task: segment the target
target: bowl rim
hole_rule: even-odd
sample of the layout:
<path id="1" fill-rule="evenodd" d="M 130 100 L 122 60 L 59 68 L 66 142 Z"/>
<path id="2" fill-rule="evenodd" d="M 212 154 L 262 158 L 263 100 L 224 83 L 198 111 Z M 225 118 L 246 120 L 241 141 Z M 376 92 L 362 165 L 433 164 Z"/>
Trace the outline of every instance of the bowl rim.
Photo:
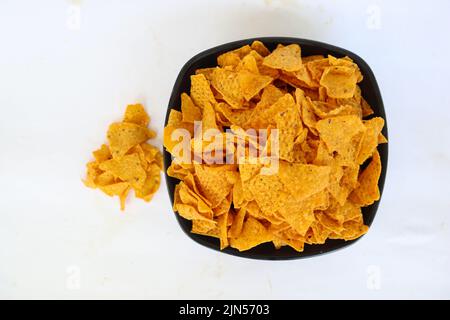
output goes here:
<path id="1" fill-rule="evenodd" d="M 257 40 L 266 43 L 298 44 L 301 46 L 310 46 L 319 48 L 338 56 L 349 56 L 359 67 L 364 76 L 364 80 L 368 79 L 371 84 L 376 101 L 378 111 L 376 115 L 385 119 L 385 124 L 382 133 L 388 140 L 388 128 L 386 115 L 384 105 L 379 87 L 374 74 L 369 65 L 358 55 L 346 49 L 326 43 L 308 39 L 289 37 L 280 37 L 272 36 L 270 37 L 260 37 L 244 39 L 225 43 L 205 50 L 195 55 L 185 63 L 178 74 L 171 93 L 167 109 L 164 124 L 164 128 L 167 124 L 170 110 L 178 107 L 176 103 L 181 93 L 180 87 L 192 73 L 188 74 L 188 70 L 198 61 L 211 55 L 217 55 L 243 46 Z M 327 253 L 335 252 L 341 249 L 346 248 L 363 238 L 366 234 L 356 239 L 347 241 L 343 240 L 330 240 L 335 241 L 336 245 L 327 249 L 327 243 L 329 239 L 324 244 L 310 245 L 305 244 L 305 246 L 314 246 L 317 250 L 314 252 L 298 252 L 291 248 L 287 249 L 292 253 L 288 255 L 277 255 L 280 249 L 274 249 L 275 254 L 271 255 L 251 252 L 262 245 L 246 251 L 240 251 L 229 247 L 221 251 L 216 238 L 217 244 L 212 244 L 211 237 L 204 236 L 192 233 L 182 224 L 189 220 L 183 218 L 173 210 L 174 195 L 171 191 L 174 178 L 167 176 L 167 169 L 170 165 L 172 161 L 170 153 L 163 146 L 164 170 L 167 189 L 172 207 L 172 211 L 180 227 L 189 238 L 199 244 L 212 250 L 233 256 L 250 259 L 278 261 L 300 259 L 322 256 Z M 371 208 L 372 214 L 368 217 L 364 216 L 364 223 L 370 227 L 377 213 L 382 196 L 387 172 L 388 158 L 388 144 L 383 144 L 380 153 L 382 168 L 378 184 L 380 192 L 380 199 L 366 208 Z M 263 246 L 271 243 L 264 243 Z"/>

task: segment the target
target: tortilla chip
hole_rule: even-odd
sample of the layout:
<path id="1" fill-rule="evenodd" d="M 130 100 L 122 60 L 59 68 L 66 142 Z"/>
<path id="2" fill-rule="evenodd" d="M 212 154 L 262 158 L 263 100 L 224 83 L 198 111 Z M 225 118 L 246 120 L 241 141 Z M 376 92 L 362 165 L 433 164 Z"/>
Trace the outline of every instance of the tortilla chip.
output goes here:
<path id="1" fill-rule="evenodd" d="M 252 49 L 249 45 L 245 45 L 245 46 L 229 52 L 227 52 L 221 55 L 217 58 L 218 65 L 221 67 L 231 66 L 232 67 L 236 67 L 239 63 L 241 59 L 249 53 Z"/>
<path id="2" fill-rule="evenodd" d="M 211 83 L 214 88 L 221 94 L 226 102 L 232 107 L 238 109 L 242 107 L 244 100 L 243 92 L 241 92 L 240 87 L 239 74 L 236 72 L 220 68 L 216 68 L 213 73 Z"/>
<path id="3" fill-rule="evenodd" d="M 355 162 L 361 146 L 362 137 L 366 129 L 366 128 L 360 118 L 354 115 L 342 116 L 321 120 L 317 122 L 316 127 L 319 133 L 320 137 L 325 143 L 330 153 L 336 152 L 338 157 L 343 165 L 350 165 Z"/>
<path id="4" fill-rule="evenodd" d="M 217 218 L 217 221 L 219 232 L 220 246 L 220 250 L 222 250 L 229 246 L 228 233 L 228 213 L 222 215 Z"/>
<path id="5" fill-rule="evenodd" d="M 100 164 L 100 169 L 104 171 L 112 173 L 115 177 L 119 178 L 123 181 L 125 181 L 135 188 L 142 188 L 146 178 L 146 172 L 142 167 L 140 159 L 137 154 L 132 154 L 130 155 L 126 155 L 120 158 L 108 160 Z"/>
<path id="6" fill-rule="evenodd" d="M 227 170 L 226 166 L 208 167 L 210 166 L 195 165 L 195 173 L 196 181 L 198 181 L 199 191 L 210 201 L 212 209 L 220 204 L 231 191 L 233 186 L 227 179 L 225 172 Z"/>
<path id="7" fill-rule="evenodd" d="M 229 235 L 227 235 L 231 238 L 238 238 L 241 233 L 243 228 L 244 220 L 246 216 L 246 208 L 241 208 L 237 213 L 229 230 Z"/>
<path id="8" fill-rule="evenodd" d="M 217 102 L 211 89 L 209 82 L 203 74 L 199 74 L 190 76 L 191 83 L 191 87 L 190 94 L 193 101 L 197 107 L 203 109 L 206 104 L 210 104 L 215 105 Z"/>
<path id="9" fill-rule="evenodd" d="M 101 148 L 93 152 L 93 155 L 97 162 L 102 162 L 111 159 L 112 157 L 109 147 L 105 144 L 102 144 Z"/>
<path id="10" fill-rule="evenodd" d="M 280 161 L 279 174 L 279 178 L 288 191 L 297 201 L 303 200 L 323 190 L 329 185 L 331 168 L 327 166 L 318 166 L 305 164 L 291 163 Z"/>
<path id="11" fill-rule="evenodd" d="M 271 77 L 263 75 L 258 75 L 250 72 L 244 71 L 238 72 L 238 78 L 240 89 L 244 98 L 248 101 L 256 95 L 264 88 L 271 83 L 273 79 Z"/>
<path id="12" fill-rule="evenodd" d="M 358 75 L 353 68 L 344 66 L 334 66 L 325 68 L 320 81 L 320 85 L 326 88 L 328 96 L 332 98 L 350 98 L 354 96 L 356 88 L 356 84 L 358 80 Z"/>
<path id="13" fill-rule="evenodd" d="M 379 137 L 383 128 L 384 124 L 384 118 L 376 117 L 369 120 L 363 121 L 364 125 L 366 128 L 363 137 L 361 148 L 359 151 L 357 159 L 358 164 L 362 164 L 370 157 L 371 157 L 376 148 L 379 143 Z"/>
<path id="14" fill-rule="evenodd" d="M 263 66 L 264 65 L 275 69 L 279 69 L 290 72 L 297 71 L 302 67 L 301 50 L 300 46 L 296 44 L 291 44 L 287 46 L 281 47 L 276 49 L 269 55 L 264 58 Z"/>
<path id="15" fill-rule="evenodd" d="M 253 42 L 251 45 L 251 49 L 255 50 L 260 55 L 263 57 L 264 57 L 270 54 L 270 52 L 264 44 L 260 41 L 256 40 L 257 41 L 253 41 Z"/>
<path id="16" fill-rule="evenodd" d="M 252 217 L 248 217 L 244 223 L 241 231 L 238 237 L 234 237 L 230 238 L 229 242 L 231 247 L 238 249 L 240 251 L 244 251 L 263 243 L 272 241 L 273 237 L 267 229 L 257 220 Z"/>
<path id="17" fill-rule="evenodd" d="M 182 93 L 181 97 L 181 101 L 182 121 L 185 122 L 189 122 L 194 123 L 192 122 L 198 121 L 202 119 L 202 113 L 201 109 L 196 106 L 190 97 L 186 93 Z"/>
<path id="18" fill-rule="evenodd" d="M 254 74 L 259 75 L 259 70 L 257 60 L 256 62 L 255 56 L 249 53 L 249 54 L 244 57 L 236 68 L 236 71 L 246 71 Z"/>
<path id="19" fill-rule="evenodd" d="M 375 151 L 373 155 L 372 160 L 369 164 L 360 174 L 358 178 L 359 186 L 351 193 L 349 198 L 356 204 L 362 206 L 366 206 L 370 205 L 376 201 L 380 199 L 380 192 L 378 186 L 378 182 L 381 172 L 381 160 L 378 151 Z"/>
<path id="20" fill-rule="evenodd" d="M 130 184 L 126 182 L 118 182 L 120 183 L 116 183 L 99 187 L 104 193 L 110 196 L 119 196 L 121 204 L 121 210 L 124 210 L 125 206 L 125 201 L 128 193 L 130 189 Z"/>
<path id="21" fill-rule="evenodd" d="M 388 143 L 388 141 L 386 137 L 381 133 L 380 134 L 378 138 L 378 144 L 383 144 Z"/>
<path id="22" fill-rule="evenodd" d="M 133 123 L 114 123 L 110 125 L 107 134 L 107 136 L 111 152 L 113 158 L 123 157 L 131 148 L 155 136 L 155 134 L 145 127 L 143 127 Z"/>
<path id="23" fill-rule="evenodd" d="M 303 129 L 299 113 L 299 111 L 296 107 L 295 102 L 292 98 L 292 95 L 288 102 L 290 105 L 286 106 L 286 110 L 279 113 L 275 116 L 276 125 L 278 130 L 279 140 L 279 155 L 281 159 L 292 162 L 294 161 L 294 145 L 299 132 Z"/>
<path id="24" fill-rule="evenodd" d="M 300 97 L 297 99 L 301 99 L 301 110 L 302 120 L 306 127 L 307 126 L 312 134 L 317 135 L 318 135 L 318 132 L 316 127 L 317 123 L 317 119 L 314 113 L 314 107 L 312 102 L 310 98 L 308 97 L 304 99 L 301 98 L 301 94 L 298 88 L 295 93 Z"/>
<path id="25" fill-rule="evenodd" d="M 123 121 L 125 122 L 137 124 L 137 125 L 147 127 L 150 121 L 150 118 L 141 104 L 135 104 L 133 105 L 128 105 L 125 113 Z"/>
<path id="26" fill-rule="evenodd" d="M 211 220 L 193 220 L 192 223 L 192 227 L 191 232 L 195 234 L 197 234 L 214 237 L 215 238 L 219 238 L 219 229 L 216 222 Z"/>

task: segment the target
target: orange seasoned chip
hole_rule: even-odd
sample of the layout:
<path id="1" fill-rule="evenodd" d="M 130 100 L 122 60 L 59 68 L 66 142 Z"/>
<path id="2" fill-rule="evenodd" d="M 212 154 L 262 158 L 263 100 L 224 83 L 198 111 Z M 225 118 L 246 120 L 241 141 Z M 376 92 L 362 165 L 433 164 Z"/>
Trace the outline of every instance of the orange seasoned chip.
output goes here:
<path id="1" fill-rule="evenodd" d="M 320 80 L 320 85 L 326 88 L 328 96 L 332 98 L 350 98 L 354 96 L 358 79 L 358 74 L 355 69 L 350 67 L 344 66 L 330 66 L 325 69 Z"/>
<path id="2" fill-rule="evenodd" d="M 258 174 L 247 181 L 243 181 L 245 187 L 247 187 L 263 213 L 272 213 L 277 211 L 284 203 L 288 197 L 288 193 L 280 179 L 277 175 L 266 175 Z"/>
<path id="3" fill-rule="evenodd" d="M 362 115 L 364 118 L 370 116 L 370 115 L 374 114 L 374 112 L 370 105 L 367 102 L 363 97 L 361 101 L 362 111 Z"/>
<path id="4" fill-rule="evenodd" d="M 282 208 L 280 208 L 280 212 L 285 219 L 288 223 L 299 235 L 304 236 L 315 219 L 314 210 L 320 209 L 326 207 L 327 207 L 329 199 L 327 194 L 323 192 L 319 192 L 308 197 L 303 200 L 299 201 L 293 197 L 290 198 Z"/>
<path id="5" fill-rule="evenodd" d="M 380 134 L 378 138 L 378 144 L 383 144 L 388 143 L 388 141 L 386 137 L 381 133 Z"/>
<path id="6" fill-rule="evenodd" d="M 202 117 L 202 113 L 201 109 L 196 106 L 190 97 L 186 93 L 182 93 L 181 97 L 181 101 L 182 121 L 185 122 L 189 122 L 193 123 L 195 121 L 200 121 Z"/>
<path id="7" fill-rule="evenodd" d="M 116 183 L 98 187 L 104 192 L 104 193 L 110 196 L 119 196 L 121 204 L 121 210 L 124 210 L 125 204 L 125 200 L 130 189 L 130 184 L 127 182 L 120 182 Z"/>
<path id="8" fill-rule="evenodd" d="M 241 70 L 247 71 L 254 74 L 259 74 L 259 71 L 258 64 L 255 58 L 255 55 L 251 54 L 246 55 L 240 62 L 236 69 L 238 71 L 243 71 Z"/>
<path id="9" fill-rule="evenodd" d="M 239 64 L 240 60 L 252 50 L 252 49 L 249 45 L 245 45 L 245 46 L 229 52 L 227 52 L 221 55 L 217 58 L 218 65 L 222 67 L 230 66 L 235 67 Z"/>
<path id="10" fill-rule="evenodd" d="M 251 49 L 255 50 L 257 53 L 263 57 L 264 57 L 270 54 L 270 52 L 264 44 L 260 41 L 256 40 L 251 45 Z"/>
<path id="11" fill-rule="evenodd" d="M 306 59 L 304 62 L 306 67 L 310 73 L 312 78 L 316 81 L 320 81 L 325 69 L 325 68 L 329 67 L 329 59 L 319 56 L 315 56 L 315 58 L 313 59 Z"/>
<path id="12" fill-rule="evenodd" d="M 108 130 L 107 135 L 108 140 L 110 148 L 113 158 L 124 156 L 131 148 L 155 136 L 155 134 L 145 127 L 132 123 L 124 123 L 115 123 L 111 124 Z"/>
<path id="13" fill-rule="evenodd" d="M 211 83 L 214 88 L 221 94 L 226 102 L 231 106 L 238 109 L 242 107 L 244 100 L 243 92 L 240 91 L 240 84 L 238 76 L 238 73 L 233 71 L 219 68 L 218 68 L 213 71 Z"/>
<path id="14" fill-rule="evenodd" d="M 290 162 L 294 161 L 294 144 L 296 143 L 296 139 L 299 135 L 303 128 L 300 119 L 299 111 L 296 107 L 295 103 L 293 99 L 291 99 L 291 105 L 286 108 L 286 110 L 281 112 L 275 116 L 276 126 L 278 130 L 279 150 L 279 158 Z"/>
<path id="15" fill-rule="evenodd" d="M 216 222 L 212 220 L 193 220 L 192 223 L 192 227 L 191 232 L 195 234 L 197 234 L 219 238 L 219 229 Z"/>
<path id="16" fill-rule="evenodd" d="M 142 188 L 146 178 L 146 173 L 142 166 L 139 155 L 135 153 L 130 155 L 126 155 L 120 158 L 108 160 L 100 164 L 99 168 L 104 171 L 110 172 L 116 177 L 120 179 L 129 183 L 134 187 Z"/>
<path id="17" fill-rule="evenodd" d="M 98 175 L 95 179 L 95 185 L 98 186 L 106 186 L 112 184 L 114 184 L 116 180 L 116 177 L 110 172 L 102 172 L 102 173 Z"/>
<path id="18" fill-rule="evenodd" d="M 155 163 L 161 170 L 163 167 L 163 160 L 162 155 L 160 149 L 150 144 L 146 143 L 142 143 L 140 146 L 143 152 L 145 159 L 148 164 L 150 164 Z"/>
<path id="19" fill-rule="evenodd" d="M 266 128 L 270 126 L 275 126 L 276 124 L 275 116 L 291 107 L 293 103 L 293 97 L 289 94 L 285 94 L 274 103 L 268 107 L 263 105 L 257 105 L 253 112 L 252 116 L 246 126 L 251 128 L 256 129 Z"/>
<path id="20" fill-rule="evenodd" d="M 215 68 L 200 68 L 202 69 L 197 69 L 195 72 L 196 75 L 201 74 L 203 74 L 208 81 L 211 81 L 211 76 Z"/>
<path id="21" fill-rule="evenodd" d="M 273 237 L 269 231 L 259 221 L 252 217 L 248 217 L 244 223 L 241 231 L 239 236 L 230 238 L 230 246 L 237 249 L 241 251 L 247 250 L 262 243 L 268 242 L 272 241 Z"/>
<path id="22" fill-rule="evenodd" d="M 240 127 L 243 127 L 250 119 L 252 115 L 253 111 L 253 109 L 234 109 L 226 103 L 221 102 L 217 104 L 215 110 L 216 110 L 216 114 L 220 114 L 221 115 L 229 122 L 229 125 L 236 125 Z"/>
<path id="23" fill-rule="evenodd" d="M 319 88 L 319 82 L 313 78 L 310 72 L 306 66 L 302 65 L 300 69 L 297 71 L 293 72 L 292 76 L 299 81 L 300 81 L 300 85 L 304 86 L 308 88 Z"/>
<path id="24" fill-rule="evenodd" d="M 355 162 L 361 146 L 362 137 L 366 129 L 363 123 L 359 117 L 354 115 L 348 116 L 341 116 L 318 121 L 316 127 L 319 133 L 321 140 L 323 140 L 327 147 L 329 152 L 336 152 L 342 163 L 347 165 Z"/>
<path id="25" fill-rule="evenodd" d="M 143 185 L 139 187 L 135 187 L 135 193 L 136 197 L 144 200 L 148 202 L 153 198 L 153 196 L 159 188 L 161 179 L 160 174 L 161 169 L 159 165 L 155 163 L 151 163 L 146 171 L 147 176 L 145 181 Z"/>
<path id="26" fill-rule="evenodd" d="M 339 116 L 350 115 L 355 115 L 361 118 L 362 116 L 360 107 L 354 104 L 348 104 L 337 106 L 327 102 L 318 101 L 314 101 L 311 106 L 313 107 L 314 112 L 318 117 L 322 119 Z"/>
<path id="27" fill-rule="evenodd" d="M 314 113 L 314 107 L 312 102 L 310 98 L 309 97 L 303 98 L 301 93 L 298 88 L 295 93 L 300 97 L 298 98 L 301 102 L 301 111 L 302 119 L 303 123 L 307 126 L 312 134 L 317 135 L 318 135 L 318 132 L 316 127 L 317 123 L 317 118 L 315 114 Z"/>
<path id="28" fill-rule="evenodd" d="M 343 223 L 343 230 L 338 233 L 332 233 L 329 237 L 332 239 L 343 239 L 347 241 L 349 240 L 353 240 L 363 235 L 368 231 L 368 227 L 364 224 L 362 218 L 351 220 Z"/>
<path id="29" fill-rule="evenodd" d="M 99 169 L 99 163 L 96 161 L 92 161 L 86 164 L 87 172 L 86 177 L 83 181 L 84 183 L 87 187 L 96 188 L 96 182 L 95 182 L 97 178 L 102 172 L 103 171 Z"/>
<path id="30" fill-rule="evenodd" d="M 183 204 L 178 204 L 176 208 L 179 214 L 184 218 L 190 220 L 202 220 L 211 221 L 209 218 L 205 217 L 194 207 L 189 205 Z"/>
<path id="31" fill-rule="evenodd" d="M 227 178 L 225 170 L 227 170 L 226 166 L 210 167 L 209 166 L 195 165 L 195 176 L 198 182 L 200 192 L 210 201 L 212 209 L 220 204 L 226 197 L 231 191 L 233 186 Z"/>
<path id="32" fill-rule="evenodd" d="M 361 148 L 359 151 L 357 160 L 358 164 L 361 164 L 370 157 L 371 157 L 376 148 L 379 143 L 379 138 L 382 129 L 384 125 L 384 120 L 380 117 L 376 117 L 369 120 L 363 121 L 364 125 L 366 128 L 363 137 Z"/>
<path id="33" fill-rule="evenodd" d="M 257 107 L 259 107 L 264 108 L 269 107 L 275 103 L 281 98 L 285 95 L 284 94 L 280 89 L 275 86 L 271 84 L 267 86 L 263 90 L 260 101 L 258 102 Z"/>
<path id="34" fill-rule="evenodd" d="M 217 102 L 211 89 L 209 81 L 206 78 L 204 74 L 198 74 L 190 76 L 191 83 L 191 87 L 190 94 L 192 99 L 197 107 L 202 108 L 208 103 L 213 105 L 217 103 Z"/>
<path id="35" fill-rule="evenodd" d="M 344 230 L 343 223 L 336 220 L 331 217 L 325 212 L 316 212 L 315 216 L 317 220 L 324 228 L 329 230 L 330 232 L 339 233 Z"/>
<path id="36" fill-rule="evenodd" d="M 201 197 L 185 183 L 181 183 L 177 186 L 179 186 L 179 198 L 181 203 L 186 204 L 193 206 L 202 214 L 209 219 L 213 219 L 213 210 L 211 209 L 209 204 L 204 201 Z"/>
<path id="37" fill-rule="evenodd" d="M 227 213 L 222 215 L 217 218 L 217 222 L 219 234 L 220 244 L 220 249 L 222 250 L 229 246 L 228 229 L 228 211 Z"/>
<path id="38" fill-rule="evenodd" d="M 109 147 L 105 144 L 103 144 L 100 149 L 97 150 L 93 152 L 93 155 L 97 162 L 102 162 L 111 159 L 112 157 Z"/>
<path id="39" fill-rule="evenodd" d="M 307 164 L 293 163 L 288 163 L 281 160 L 279 168 L 279 176 L 280 180 L 292 196 L 299 201 L 303 200 L 324 189 L 329 185 L 331 168 L 327 166 L 319 166 Z"/>
<path id="40" fill-rule="evenodd" d="M 279 69 L 290 72 L 297 71 L 301 69 L 302 65 L 301 53 L 301 49 L 299 45 L 295 44 L 291 44 L 287 46 L 279 47 L 273 51 L 270 55 L 266 56 L 263 63 L 264 65 L 275 69 Z"/>
<path id="41" fill-rule="evenodd" d="M 181 112 L 174 109 L 171 109 L 170 113 L 169 114 L 168 121 L 167 125 L 172 126 L 178 126 L 183 122 L 182 117 L 183 117 Z"/>
<path id="42" fill-rule="evenodd" d="M 355 203 L 361 206 L 367 206 L 380 199 L 380 192 L 378 186 L 378 182 L 381 172 L 381 162 L 380 157 L 378 151 L 375 151 L 372 159 L 368 166 L 362 171 L 358 178 L 359 186 L 354 190 L 350 196 L 350 199 Z"/>
<path id="43" fill-rule="evenodd" d="M 241 234 L 244 222 L 244 220 L 246 216 L 246 208 L 241 208 L 237 213 L 229 230 L 229 237 L 232 238 L 237 238 Z"/>
<path id="44" fill-rule="evenodd" d="M 271 83 L 273 79 L 271 77 L 263 75 L 258 75 L 250 72 L 244 71 L 238 72 L 238 78 L 240 89 L 244 98 L 248 101 L 254 97 L 257 94 L 264 88 Z"/>
<path id="45" fill-rule="evenodd" d="M 128 105 L 124 116 L 124 122 L 134 123 L 141 126 L 147 127 L 150 121 L 150 118 L 141 104 L 136 104 L 132 105 Z"/>
<path id="46" fill-rule="evenodd" d="M 193 135 L 194 127 L 192 123 L 181 122 L 176 125 L 168 125 L 164 128 L 163 137 L 163 144 L 167 151 L 171 153 L 174 153 L 176 147 L 178 146 L 182 147 L 183 142 L 188 143 L 187 141 L 190 140 Z M 185 156 L 182 151 L 181 154 L 176 153 L 172 155 L 176 156 Z M 180 149 L 183 151 L 183 148 Z"/>
<path id="47" fill-rule="evenodd" d="M 230 211 L 232 200 L 232 198 L 229 194 L 218 206 L 212 209 L 213 213 L 213 216 L 216 217 L 226 214 Z"/>
<path id="48" fill-rule="evenodd" d="M 334 174 L 335 182 L 328 187 L 330 193 L 337 202 L 341 205 L 345 204 L 351 192 L 356 188 L 358 184 L 358 180 L 359 166 L 356 165 L 352 166 L 346 166 L 342 167 L 342 175 L 339 179 L 340 173 L 340 169 L 337 169 L 336 163 L 334 164 L 335 170 L 336 170 Z"/>

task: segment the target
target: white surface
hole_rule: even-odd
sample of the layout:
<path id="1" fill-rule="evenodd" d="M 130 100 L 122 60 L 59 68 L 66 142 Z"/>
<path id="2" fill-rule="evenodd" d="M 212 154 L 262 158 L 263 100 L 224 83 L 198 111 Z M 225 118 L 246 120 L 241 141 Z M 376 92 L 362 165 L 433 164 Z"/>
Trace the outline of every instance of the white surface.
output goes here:
<path id="1" fill-rule="evenodd" d="M 450 298 L 450 271 L 449 190 L 450 173 L 449 44 L 448 38 L 450 2 L 445 0 L 429 2 L 417 1 L 173 1 L 1 1 L 0 8 L 0 298 L 225 298 Z M 120 118 L 126 104 L 138 101 L 145 103 L 159 136 L 156 144 L 161 145 L 164 114 L 174 81 L 182 65 L 196 53 L 219 44 L 243 38 L 279 35 L 316 39 L 347 48 L 361 55 L 371 66 L 379 82 L 387 111 L 390 139 L 389 169 L 382 201 L 372 229 L 360 242 L 342 251 L 312 259 L 282 262 L 251 261 L 213 252 L 189 240 L 179 228 L 171 211 L 164 181 L 154 200 L 148 204 L 134 198 L 128 202 L 125 214 L 119 212 L 119 203 L 80 183 L 91 151 L 103 142 L 108 124 Z M 80 29 L 76 24 L 77 7 L 81 13 Z"/>

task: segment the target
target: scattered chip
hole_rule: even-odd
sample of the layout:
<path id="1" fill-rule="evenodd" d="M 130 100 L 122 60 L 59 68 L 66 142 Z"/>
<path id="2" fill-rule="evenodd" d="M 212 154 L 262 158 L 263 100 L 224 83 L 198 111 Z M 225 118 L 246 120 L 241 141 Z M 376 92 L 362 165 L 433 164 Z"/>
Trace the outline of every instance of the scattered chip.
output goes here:
<path id="1" fill-rule="evenodd" d="M 143 127 L 147 127 L 150 121 L 150 118 L 141 104 L 135 104 L 133 105 L 128 105 L 125 113 L 123 121 L 126 122 L 134 123 Z"/>
<path id="2" fill-rule="evenodd" d="M 122 123 L 115 123 L 111 124 L 109 128 L 107 133 L 107 137 L 109 145 L 113 158 L 118 158 L 123 156 L 134 146 L 146 141 L 151 138 L 155 136 L 148 128 L 132 123 L 120 122 Z"/>
<path id="3" fill-rule="evenodd" d="M 103 144 L 100 149 L 93 152 L 95 160 L 87 163 L 87 175 L 84 181 L 85 185 L 92 188 L 98 188 L 110 196 L 118 196 L 121 204 L 121 210 L 124 210 L 127 196 L 130 189 L 134 189 L 136 197 L 137 197 L 149 202 L 158 189 L 160 184 L 160 172 L 162 169 L 162 155 L 159 149 L 145 142 L 156 135 L 154 132 L 147 128 L 150 119 L 143 106 L 139 104 L 127 106 L 123 121 L 119 123 L 114 123 L 109 127 L 107 135 L 109 144 Z M 181 122 L 183 120 L 174 112 L 169 120 L 174 124 Z"/>

